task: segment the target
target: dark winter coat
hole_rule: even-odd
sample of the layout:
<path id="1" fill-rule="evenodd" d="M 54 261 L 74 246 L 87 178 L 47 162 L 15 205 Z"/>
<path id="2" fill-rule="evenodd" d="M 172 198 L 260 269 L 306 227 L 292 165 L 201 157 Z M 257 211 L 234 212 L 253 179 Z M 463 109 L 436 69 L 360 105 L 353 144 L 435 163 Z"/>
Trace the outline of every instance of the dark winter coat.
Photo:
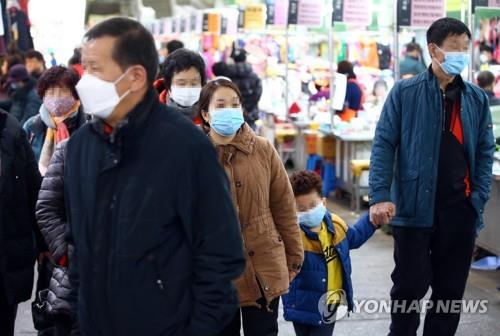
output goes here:
<path id="1" fill-rule="evenodd" d="M 253 70 L 251 65 L 247 63 L 235 63 L 227 66 L 225 76 L 229 77 L 239 88 L 243 97 L 243 103 L 246 114 L 246 121 L 252 123 L 259 118 L 259 111 L 258 106 L 262 93 L 262 81 Z"/>
<path id="2" fill-rule="evenodd" d="M 60 143 L 56 148 L 45 176 L 40 190 L 36 208 L 36 213 L 38 224 L 48 246 L 52 256 L 58 266 L 54 267 L 49 286 L 49 292 L 47 298 L 50 313 L 55 315 L 60 314 L 71 315 L 70 306 L 69 302 L 70 288 L 68 273 L 67 271 L 68 245 L 65 239 L 65 235 L 67 227 L 67 220 L 64 195 L 64 167 L 65 151 L 67 140 Z"/>
<path id="3" fill-rule="evenodd" d="M 23 88 L 16 89 L 11 95 L 12 99 L 12 104 L 10 108 L 10 114 L 14 116 L 22 126 L 29 119 L 34 116 L 38 114 L 42 101 L 38 95 L 36 91 L 36 80 L 32 77 L 26 84 Z"/>
<path id="4" fill-rule="evenodd" d="M 35 215 L 35 206 L 41 179 L 36 162 L 23 130 L 15 119 L 4 111 L 0 111 L 0 241 L 0 276 L 3 280 L 5 294 L 10 304 L 16 304 L 30 299 L 32 293 L 34 270 L 34 265 L 37 247 L 35 243 L 34 236 L 39 244 L 38 249 L 43 250 L 42 244 L 43 240 L 37 227 Z"/>
<path id="5" fill-rule="evenodd" d="M 217 159 L 214 148 L 206 136 L 181 114 L 161 104 L 154 91 L 150 90 L 140 104 L 108 136 L 104 129 L 104 122 L 97 120 L 85 125 L 71 137 L 68 144 L 65 165 L 65 184 L 69 223 L 69 243 L 75 246 L 69 265 L 72 290 L 71 303 L 76 304 L 81 332 L 85 335 L 120 335 L 207 336 L 216 335 L 233 318 L 238 306 L 236 291 L 231 282 L 243 272 L 245 262 L 237 217 L 233 206 L 227 178 Z"/>

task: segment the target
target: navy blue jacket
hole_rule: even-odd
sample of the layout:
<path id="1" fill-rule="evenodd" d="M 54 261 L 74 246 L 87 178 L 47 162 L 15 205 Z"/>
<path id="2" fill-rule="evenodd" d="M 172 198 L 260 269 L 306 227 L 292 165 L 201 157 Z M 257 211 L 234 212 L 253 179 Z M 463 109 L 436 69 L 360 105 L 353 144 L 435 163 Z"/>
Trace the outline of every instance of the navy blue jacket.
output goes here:
<path id="1" fill-rule="evenodd" d="M 429 70 L 413 78 L 397 82 L 386 101 L 378 124 L 372 149 L 369 184 L 370 205 L 393 200 L 397 207 L 397 214 L 391 225 L 407 227 L 433 227 L 434 212 L 443 117 L 443 103 L 438 82 L 434 74 Z M 488 98 L 484 91 L 471 83 L 465 81 L 465 87 L 461 99 L 461 116 L 464 138 L 464 144 L 469 165 L 472 192 L 470 200 L 478 214 L 477 227 L 478 232 L 484 225 L 482 214 L 491 189 L 493 156 L 495 147 Z"/>
<path id="2" fill-rule="evenodd" d="M 316 234 L 311 231 L 305 226 L 301 225 L 303 240 L 305 259 L 300 272 L 291 284 L 289 294 L 282 296 L 284 307 L 284 316 L 285 320 L 305 324 L 319 326 L 323 325 L 324 321 L 318 307 L 321 297 L 327 292 L 328 276 L 327 267 L 324 255 L 311 251 L 309 241 L 318 239 Z M 374 234 L 375 229 L 367 214 L 362 216 L 354 226 L 348 226 L 337 216 L 327 213 L 323 220 L 329 230 L 333 235 L 333 241 L 341 262 L 343 273 L 343 289 L 346 293 L 349 312 L 354 308 L 351 269 L 350 250 L 359 248 L 362 245 Z"/>
<path id="3" fill-rule="evenodd" d="M 65 197 L 68 207 L 69 242 L 74 248 L 69 264 L 70 280 L 73 292 L 70 301 L 78 313 L 80 328 L 83 335 L 151 335 L 174 336 L 216 335 L 233 317 L 239 305 L 232 281 L 244 271 L 245 262 L 239 225 L 233 205 L 227 178 L 217 159 L 214 147 L 206 136 L 184 116 L 160 103 L 155 93 L 151 89 L 144 99 L 109 136 L 104 130 L 104 122 L 96 120 L 81 127 L 68 141 L 65 168 Z"/>

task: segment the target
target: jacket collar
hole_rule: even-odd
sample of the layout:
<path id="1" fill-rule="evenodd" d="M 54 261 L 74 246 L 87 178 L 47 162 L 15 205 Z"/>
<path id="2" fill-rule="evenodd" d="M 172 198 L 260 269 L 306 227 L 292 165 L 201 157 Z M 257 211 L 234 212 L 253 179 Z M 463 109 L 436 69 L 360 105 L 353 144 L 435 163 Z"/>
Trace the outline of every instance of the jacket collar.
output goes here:
<path id="1" fill-rule="evenodd" d="M 159 103 L 157 95 L 152 87 L 146 93 L 142 101 L 131 110 L 125 119 L 120 122 L 113 130 L 110 136 L 106 133 L 105 128 L 106 124 L 101 118 L 94 118 L 91 122 L 92 127 L 98 134 L 112 143 L 116 142 L 116 140 L 128 135 L 142 128 L 155 105 Z"/>
<path id="2" fill-rule="evenodd" d="M 166 97 L 166 105 L 175 109 L 180 112 L 187 117 L 191 119 L 191 120 L 195 118 L 198 112 L 198 103 L 192 106 L 188 107 L 181 106 L 172 99 L 170 97 Z"/>
<path id="3" fill-rule="evenodd" d="M 242 127 L 238 132 L 234 140 L 228 145 L 232 146 L 248 155 L 252 153 L 254 150 L 257 138 L 253 130 L 245 123 L 244 123 Z"/>
<path id="4" fill-rule="evenodd" d="M 328 231 L 333 235 L 335 235 L 335 231 L 331 217 L 331 215 L 329 211 L 327 211 L 323 219 L 322 223 L 325 223 Z M 318 234 L 312 231 L 307 227 L 301 224 L 300 225 L 301 228 L 309 239 L 313 239 L 317 240 L 318 238 Z"/>
<path id="5" fill-rule="evenodd" d="M 426 79 L 431 90 L 439 90 L 435 92 L 440 92 L 439 82 L 438 82 L 437 78 L 433 72 L 432 67 L 432 63 L 429 67 L 427 72 L 425 72 Z M 455 77 L 454 82 L 456 81 L 458 84 L 462 86 L 462 90 L 463 94 L 468 93 L 469 89 L 468 87 L 463 80 L 461 76 L 456 76 L 460 78 L 456 78 Z"/>

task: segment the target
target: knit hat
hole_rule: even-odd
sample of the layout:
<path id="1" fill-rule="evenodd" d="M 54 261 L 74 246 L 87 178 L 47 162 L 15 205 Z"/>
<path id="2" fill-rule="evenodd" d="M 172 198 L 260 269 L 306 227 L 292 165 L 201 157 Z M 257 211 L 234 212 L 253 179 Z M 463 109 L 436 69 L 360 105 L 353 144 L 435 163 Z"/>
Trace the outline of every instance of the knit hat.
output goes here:
<path id="1" fill-rule="evenodd" d="M 30 77 L 30 76 L 25 65 L 21 64 L 17 64 L 12 67 L 9 71 L 8 75 L 7 84 L 10 84 L 16 82 L 22 82 L 27 81 Z"/>

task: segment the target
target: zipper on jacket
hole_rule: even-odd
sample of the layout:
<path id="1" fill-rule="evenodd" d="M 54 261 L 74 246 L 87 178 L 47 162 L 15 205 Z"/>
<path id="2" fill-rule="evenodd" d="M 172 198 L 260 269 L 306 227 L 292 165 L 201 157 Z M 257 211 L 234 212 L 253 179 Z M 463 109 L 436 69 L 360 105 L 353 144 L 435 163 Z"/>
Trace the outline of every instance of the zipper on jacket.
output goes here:
<path id="1" fill-rule="evenodd" d="M 442 94 L 442 106 L 443 116 L 442 129 L 443 133 L 445 131 L 446 119 L 446 98 L 445 91 L 441 90 Z"/>
<path id="2" fill-rule="evenodd" d="M 149 254 L 147 258 L 150 263 L 152 264 L 156 274 L 156 284 L 158 285 L 159 289 L 163 291 L 165 289 L 164 286 L 163 280 L 161 278 L 158 265 L 157 262 L 157 260 L 154 254 L 152 253 L 150 254 Z"/>

